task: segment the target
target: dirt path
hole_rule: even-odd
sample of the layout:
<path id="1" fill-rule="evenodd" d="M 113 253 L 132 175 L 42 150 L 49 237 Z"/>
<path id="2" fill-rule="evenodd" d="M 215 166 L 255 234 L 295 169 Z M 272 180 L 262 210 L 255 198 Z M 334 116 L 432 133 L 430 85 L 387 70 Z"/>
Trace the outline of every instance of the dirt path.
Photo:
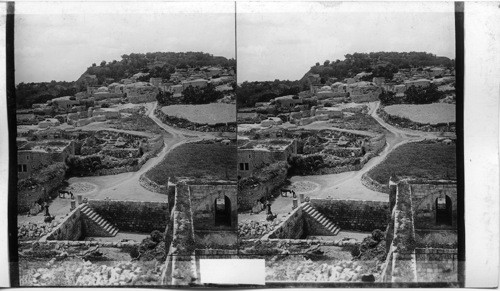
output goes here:
<path id="1" fill-rule="evenodd" d="M 68 180 L 68 184 L 81 183 L 89 183 L 96 187 L 91 191 L 86 193 L 82 193 L 83 197 L 90 199 L 104 199 L 106 198 L 118 200 L 155 201 L 164 201 L 167 199 L 166 195 L 152 192 L 142 187 L 139 183 L 140 176 L 161 162 L 170 151 L 179 146 L 187 142 L 196 141 L 203 139 L 215 138 L 213 134 L 186 130 L 176 128 L 166 125 L 162 122 L 153 114 L 157 106 L 157 102 L 145 103 L 146 113 L 144 113 L 168 133 L 163 135 L 165 146 L 157 156 L 150 159 L 143 165 L 139 171 L 122 173 L 114 175 L 85 177 L 73 177 Z M 70 199 L 66 198 L 56 198 L 50 204 L 49 210 L 52 215 L 61 216 L 65 215 L 69 212 L 70 206 Z M 33 217 L 21 216 L 18 217 L 19 222 L 38 221 L 43 218 L 43 213 Z"/>
<path id="2" fill-rule="evenodd" d="M 370 170 L 384 160 L 388 154 L 398 147 L 409 142 L 413 142 L 425 139 L 432 139 L 444 137 L 440 132 L 424 132 L 402 129 L 397 128 L 387 123 L 380 117 L 376 113 L 380 105 L 379 102 L 373 102 L 368 104 L 369 108 L 369 114 L 388 131 L 386 134 L 386 145 L 383 151 L 377 156 L 369 160 L 360 171 L 345 172 L 337 174 L 302 176 L 294 176 L 290 179 L 292 183 L 307 182 L 311 182 L 319 185 L 312 190 L 304 193 L 307 197 L 316 198 L 350 199 L 357 200 L 384 201 L 388 201 L 388 195 L 384 193 L 376 192 L 365 187 L 361 182 L 362 175 Z M 292 198 L 288 197 L 279 197 L 272 203 L 272 211 L 280 216 L 289 213 L 292 209 Z M 266 216 L 263 214 L 257 215 L 244 215 L 242 220 L 255 219 L 260 220 Z M 307 127 L 316 129 L 319 127 L 312 124 Z"/>

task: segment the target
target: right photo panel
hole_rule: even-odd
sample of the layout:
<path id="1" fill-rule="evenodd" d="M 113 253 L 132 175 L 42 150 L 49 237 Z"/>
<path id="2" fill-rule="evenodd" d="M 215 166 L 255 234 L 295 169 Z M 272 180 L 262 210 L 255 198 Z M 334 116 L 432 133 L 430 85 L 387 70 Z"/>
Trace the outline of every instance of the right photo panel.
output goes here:
<path id="1" fill-rule="evenodd" d="M 238 2 L 236 10 L 237 68 L 237 153 L 239 258 L 265 259 L 266 286 L 328 286 L 332 284 L 358 286 L 417 283 L 421 286 L 461 286 L 463 282 L 461 255 L 464 251 L 460 238 L 464 231 L 460 226 L 463 219 L 460 209 L 463 194 L 457 177 L 462 177 L 456 167 L 464 162 L 457 158 L 457 147 L 463 137 L 457 135 L 457 108 L 463 100 L 457 97 L 456 59 L 455 3 L 408 3 L 386 2 L 343 3 L 303 2 L 284 3 Z"/>

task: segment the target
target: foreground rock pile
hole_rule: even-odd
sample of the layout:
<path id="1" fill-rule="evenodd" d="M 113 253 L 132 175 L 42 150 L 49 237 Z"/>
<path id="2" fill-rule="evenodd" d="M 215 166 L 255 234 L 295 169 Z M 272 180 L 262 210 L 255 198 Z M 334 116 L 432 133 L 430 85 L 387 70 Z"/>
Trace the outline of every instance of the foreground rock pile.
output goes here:
<path id="1" fill-rule="evenodd" d="M 113 285 L 117 286 L 122 285 L 132 285 L 138 281 L 142 269 L 135 264 L 130 262 L 123 263 L 115 266 L 95 265 L 88 261 L 85 261 L 81 269 L 77 269 L 77 273 L 80 273 L 75 285 L 78 286 L 87 286 L 91 285 L 96 286 L 106 286 Z"/>
<path id="2" fill-rule="evenodd" d="M 310 282 L 351 282 L 372 281 L 377 279 L 379 274 L 373 274 L 373 270 L 362 263 L 364 262 L 348 261 L 342 261 L 316 262 L 306 259 L 296 258 L 292 260 L 284 260 L 273 261 L 266 263 L 266 280 L 273 281 L 287 281 Z"/>
<path id="3" fill-rule="evenodd" d="M 134 285 L 157 285 L 160 281 L 162 269 L 163 265 L 159 264 L 152 266 L 145 266 L 138 262 L 116 262 L 112 265 L 92 263 L 89 261 L 75 260 L 57 263 L 52 260 L 40 268 L 23 270 L 20 278 L 22 285 L 27 286 L 111 286 Z"/>
<path id="4" fill-rule="evenodd" d="M 259 238 L 275 229 L 281 222 L 278 218 L 273 221 L 260 221 L 262 222 L 254 221 L 248 221 L 239 223 L 238 230 L 238 234 L 241 240 L 242 239 Z"/>
<path id="5" fill-rule="evenodd" d="M 60 221 L 56 219 L 49 223 L 39 222 L 41 223 L 33 223 L 31 222 L 18 225 L 18 240 L 34 240 L 44 236 L 52 231 L 56 227 L 60 224 Z"/>

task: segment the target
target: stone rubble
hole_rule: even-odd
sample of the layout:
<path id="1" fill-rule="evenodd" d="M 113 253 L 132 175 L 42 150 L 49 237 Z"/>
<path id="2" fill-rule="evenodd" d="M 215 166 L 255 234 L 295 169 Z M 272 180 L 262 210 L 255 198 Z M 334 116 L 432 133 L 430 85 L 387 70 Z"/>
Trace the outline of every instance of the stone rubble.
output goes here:
<path id="1" fill-rule="evenodd" d="M 56 219 L 49 223 L 39 222 L 41 223 L 35 223 L 29 222 L 18 225 L 18 239 L 23 240 L 36 239 L 44 236 L 52 231 L 56 227 L 60 224 L 61 220 Z"/>
<path id="2" fill-rule="evenodd" d="M 248 221 L 239 223 L 238 230 L 238 234 L 240 239 L 259 238 L 272 231 L 281 223 L 281 219 L 276 219 L 273 221 L 260 221 L 262 222 L 254 221 Z"/>
<path id="3" fill-rule="evenodd" d="M 302 260 L 278 260 L 274 261 L 272 260 L 266 263 L 267 274 L 266 281 L 286 281 L 309 282 L 360 282 L 362 277 L 368 275 L 374 275 L 374 277 L 378 278 L 380 274 L 374 274 L 365 266 L 361 263 L 354 261 L 332 261 L 327 263 L 323 262 L 316 262 L 306 259 Z"/>

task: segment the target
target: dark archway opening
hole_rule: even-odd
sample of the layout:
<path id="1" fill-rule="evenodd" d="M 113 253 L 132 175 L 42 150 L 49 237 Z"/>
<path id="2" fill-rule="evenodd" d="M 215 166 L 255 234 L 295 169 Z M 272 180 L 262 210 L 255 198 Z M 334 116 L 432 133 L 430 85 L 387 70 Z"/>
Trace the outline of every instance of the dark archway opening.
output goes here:
<path id="1" fill-rule="evenodd" d="M 435 204 L 436 214 L 436 224 L 441 225 L 439 224 L 452 225 L 452 202 L 450 197 L 448 196 L 444 196 L 446 197 L 440 197 L 436 198 Z"/>
<path id="2" fill-rule="evenodd" d="M 230 199 L 226 196 L 223 197 L 225 198 L 216 198 L 214 202 L 215 206 L 215 225 L 218 226 L 231 226 L 231 203 Z"/>

